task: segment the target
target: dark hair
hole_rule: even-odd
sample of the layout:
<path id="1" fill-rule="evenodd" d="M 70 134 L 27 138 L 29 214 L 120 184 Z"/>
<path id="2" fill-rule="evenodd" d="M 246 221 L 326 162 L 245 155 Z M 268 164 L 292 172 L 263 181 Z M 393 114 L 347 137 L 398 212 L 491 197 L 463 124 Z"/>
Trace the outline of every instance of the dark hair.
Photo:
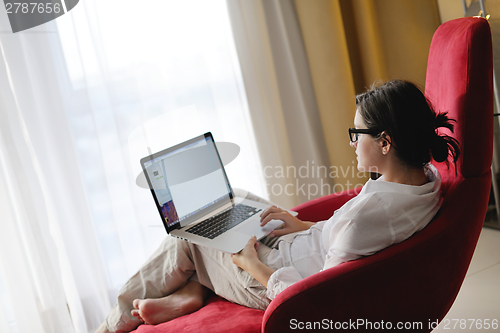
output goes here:
<path id="1" fill-rule="evenodd" d="M 454 162 L 456 162 L 460 153 L 458 141 L 453 137 L 446 135 L 439 135 L 436 130 L 442 126 L 453 132 L 455 120 L 449 118 L 446 112 L 438 114 L 434 111 L 430 103 L 417 86 L 410 82 L 401 80 L 393 80 L 372 88 L 366 92 L 356 96 L 356 104 L 362 118 L 369 129 L 379 133 L 384 131 L 391 137 L 391 144 L 395 149 L 397 155 L 402 162 L 409 166 L 416 167 L 421 167 L 430 162 L 431 157 L 437 162 L 443 162 L 448 160 L 448 156 L 452 156 Z"/>

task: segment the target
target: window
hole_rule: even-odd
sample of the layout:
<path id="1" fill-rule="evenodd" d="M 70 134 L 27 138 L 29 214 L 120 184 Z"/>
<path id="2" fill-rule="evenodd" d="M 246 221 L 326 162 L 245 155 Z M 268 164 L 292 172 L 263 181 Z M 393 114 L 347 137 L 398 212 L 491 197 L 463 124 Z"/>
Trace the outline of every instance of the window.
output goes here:
<path id="1" fill-rule="evenodd" d="M 265 197 L 265 185 L 256 148 L 225 1 L 186 0 L 136 2 L 119 0 L 87 0 L 79 3 L 77 7 L 56 21 L 58 27 L 67 73 L 60 73 L 60 80 L 66 83 L 65 102 L 88 203 L 105 265 L 108 271 L 109 284 L 116 291 L 166 236 L 149 190 L 136 186 L 136 179 L 141 171 L 140 158 L 209 131 L 213 133 L 216 141 L 235 142 L 241 149 L 239 156 L 225 168 L 232 186 L 244 188 Z"/>

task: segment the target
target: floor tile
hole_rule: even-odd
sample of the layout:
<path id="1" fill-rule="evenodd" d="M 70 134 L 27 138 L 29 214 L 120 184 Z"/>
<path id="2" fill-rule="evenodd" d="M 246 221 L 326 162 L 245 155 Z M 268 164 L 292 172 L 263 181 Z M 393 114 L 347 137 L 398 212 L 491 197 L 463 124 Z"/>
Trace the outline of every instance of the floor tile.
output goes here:
<path id="1" fill-rule="evenodd" d="M 487 228 L 483 228 L 469 268 L 466 276 L 469 276 L 500 263 L 500 230 L 491 229 Z"/>
<path id="2" fill-rule="evenodd" d="M 500 231 L 491 229 L 484 228 L 482 232 L 468 272 L 460 291 L 454 304 L 445 318 L 434 332 L 500 332 Z M 480 328 L 477 320 L 480 319 L 483 324 L 485 319 L 489 319 L 490 325 L 495 319 L 498 324 L 497 330 Z M 468 319 L 474 319 L 474 322 Z"/>

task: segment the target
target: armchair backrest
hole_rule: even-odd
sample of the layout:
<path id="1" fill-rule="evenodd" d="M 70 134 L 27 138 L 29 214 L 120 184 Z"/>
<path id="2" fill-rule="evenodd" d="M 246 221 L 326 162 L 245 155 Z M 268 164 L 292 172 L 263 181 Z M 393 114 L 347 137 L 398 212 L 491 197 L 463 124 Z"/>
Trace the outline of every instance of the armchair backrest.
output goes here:
<path id="1" fill-rule="evenodd" d="M 493 69 L 491 31 L 487 20 L 479 17 L 467 17 L 450 21 L 441 25 L 434 34 L 429 53 L 425 91 L 426 96 L 438 112 L 448 112 L 449 116 L 457 121 L 453 135 L 460 144 L 461 154 L 455 169 L 442 164 L 434 163 L 439 170 L 443 180 L 444 203 L 437 217 L 422 234 L 426 237 L 442 238 L 443 244 L 434 242 L 434 251 L 441 251 L 442 262 L 449 261 L 438 273 L 444 278 L 448 279 L 448 284 L 439 286 L 443 301 L 442 308 L 434 308 L 436 318 L 443 319 L 456 297 L 467 272 L 485 217 L 491 186 L 491 167 L 493 151 Z"/>
<path id="2" fill-rule="evenodd" d="M 468 17 L 447 22 L 439 27 L 433 38 L 429 53 L 425 90 L 426 97 L 430 100 L 436 110 L 440 112 L 448 112 L 450 117 L 456 120 L 455 132 L 453 136 L 459 141 L 461 148 L 461 155 L 457 165 L 458 176 L 465 177 L 477 177 L 489 172 L 492 160 L 493 106 L 493 92 L 491 35 L 488 22 L 484 18 Z M 443 165 L 435 164 L 439 169 L 446 185 L 456 181 L 455 170 L 448 169 Z"/>

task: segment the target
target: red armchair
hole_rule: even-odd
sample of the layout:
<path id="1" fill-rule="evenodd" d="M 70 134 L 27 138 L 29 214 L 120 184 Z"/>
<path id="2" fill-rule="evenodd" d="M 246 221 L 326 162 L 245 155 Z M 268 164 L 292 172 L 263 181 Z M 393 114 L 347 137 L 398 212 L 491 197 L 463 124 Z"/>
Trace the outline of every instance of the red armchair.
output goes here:
<path id="1" fill-rule="evenodd" d="M 425 93 L 438 111 L 446 111 L 457 121 L 454 136 L 460 142 L 461 155 L 456 168 L 437 165 L 443 179 L 444 203 L 436 218 L 424 229 L 407 240 L 368 257 L 342 264 L 309 277 L 289 287 L 275 298 L 265 312 L 236 305 L 215 296 L 211 298 L 203 308 L 194 313 L 157 326 L 140 326 L 136 332 L 286 332 L 317 321 L 321 327 L 351 329 L 358 331 L 371 331 L 392 325 L 393 330 L 400 322 L 413 332 L 430 332 L 436 320 L 442 320 L 455 300 L 468 268 L 485 217 L 491 182 L 493 118 L 492 50 L 490 29 L 487 21 L 481 18 L 464 18 L 447 22 L 440 26 L 434 35 L 430 49 Z M 299 205 L 295 209 L 303 220 L 317 221 L 329 218 L 337 208 L 355 195 L 356 190 L 334 194 Z"/>

